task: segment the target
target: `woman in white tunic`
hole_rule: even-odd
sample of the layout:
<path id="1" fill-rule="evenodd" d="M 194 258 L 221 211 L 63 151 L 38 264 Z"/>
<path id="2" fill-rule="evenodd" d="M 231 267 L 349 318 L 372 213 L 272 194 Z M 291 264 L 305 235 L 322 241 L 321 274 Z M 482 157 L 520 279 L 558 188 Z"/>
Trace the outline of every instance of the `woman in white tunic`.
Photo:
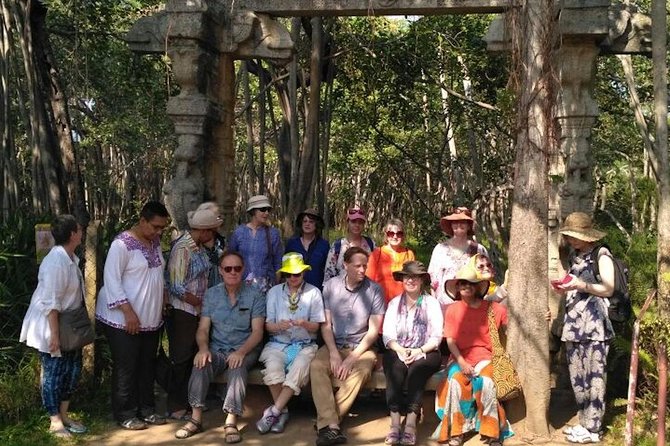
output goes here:
<path id="1" fill-rule="evenodd" d="M 145 429 L 148 424 L 165 424 L 165 418 L 156 414 L 153 390 L 155 374 L 155 359 L 159 338 L 159 329 L 162 323 L 162 316 L 164 285 L 164 261 L 161 250 L 160 236 L 168 222 L 168 212 L 164 205 L 158 202 L 148 202 L 142 209 L 138 224 L 118 235 L 110 246 L 104 269 L 104 285 L 99 294 L 96 309 L 96 317 L 109 343 L 112 356 L 112 407 L 115 418 L 121 427 L 131 430 Z"/>
<path id="2" fill-rule="evenodd" d="M 71 433 L 83 433 L 87 430 L 82 424 L 71 419 L 68 414 L 70 398 L 77 385 L 81 373 L 82 361 L 81 349 L 70 351 L 61 351 L 59 332 L 59 318 L 61 312 L 76 309 L 83 304 L 83 282 L 79 268 L 79 258 L 73 253 L 80 244 L 83 230 L 72 215 L 63 215 L 56 218 L 51 229 L 55 245 L 43 260 L 39 269 L 37 286 L 24 319 L 19 340 L 39 351 L 42 369 L 41 378 L 41 390 L 43 405 L 50 417 L 50 432 L 57 437 L 66 438 L 71 437 Z"/>

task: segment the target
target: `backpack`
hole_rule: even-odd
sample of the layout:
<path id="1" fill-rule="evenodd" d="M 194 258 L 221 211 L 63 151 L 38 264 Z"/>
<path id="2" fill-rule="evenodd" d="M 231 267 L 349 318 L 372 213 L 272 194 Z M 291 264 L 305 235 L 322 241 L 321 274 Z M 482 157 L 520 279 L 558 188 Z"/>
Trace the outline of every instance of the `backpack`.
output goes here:
<path id="1" fill-rule="evenodd" d="M 334 247 L 335 259 L 337 262 L 337 258 L 338 260 L 342 245 L 342 240 L 343 239 L 339 238 L 334 242 L 333 248 Z M 367 236 L 363 236 L 363 237 L 366 241 L 369 247 L 371 253 L 374 249 L 374 244 L 373 240 L 369 237 Z"/>
<path id="2" fill-rule="evenodd" d="M 598 260 L 602 248 L 608 249 L 609 256 L 612 260 L 614 269 L 614 290 L 609 299 L 608 315 L 611 322 L 624 322 L 630 319 L 633 313 L 632 306 L 632 302 L 630 297 L 628 284 L 629 278 L 629 270 L 626 264 L 621 260 L 613 255 L 609 246 L 605 244 L 601 244 L 596 246 L 592 252 L 597 253 L 597 257 L 593 262 L 593 270 L 596 280 L 601 281 L 599 271 Z"/>

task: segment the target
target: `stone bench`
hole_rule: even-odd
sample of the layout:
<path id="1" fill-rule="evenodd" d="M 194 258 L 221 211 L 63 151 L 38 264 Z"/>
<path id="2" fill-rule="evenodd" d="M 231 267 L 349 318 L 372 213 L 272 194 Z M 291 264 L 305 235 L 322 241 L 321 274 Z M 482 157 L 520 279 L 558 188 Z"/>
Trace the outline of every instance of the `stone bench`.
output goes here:
<path id="1" fill-rule="evenodd" d="M 377 367 L 374 369 L 370 378 L 366 383 L 364 387 L 365 389 L 374 390 L 386 390 L 386 381 L 384 372 L 379 366 L 381 363 L 381 356 L 378 356 Z M 426 391 L 435 391 L 438 385 L 446 376 L 446 369 L 442 368 L 429 379 L 426 385 Z M 248 379 L 248 384 L 257 385 L 264 385 L 261 365 L 257 365 L 250 371 Z M 215 378 L 214 382 L 219 383 L 225 383 L 225 374 L 221 374 Z M 340 383 L 338 379 L 332 378 L 333 387 L 339 387 Z"/>

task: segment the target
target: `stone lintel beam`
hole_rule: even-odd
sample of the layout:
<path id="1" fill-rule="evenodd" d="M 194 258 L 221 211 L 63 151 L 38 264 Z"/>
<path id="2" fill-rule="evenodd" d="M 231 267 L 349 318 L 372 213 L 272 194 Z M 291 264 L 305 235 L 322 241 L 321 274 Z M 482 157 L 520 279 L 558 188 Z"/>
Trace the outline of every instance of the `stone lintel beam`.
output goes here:
<path id="1" fill-rule="evenodd" d="M 497 13 L 502 12 L 511 6 L 510 0 L 238 0 L 236 7 L 241 10 L 248 10 L 278 16 L 296 17 L 331 16 L 360 16 L 409 15 L 434 15 L 480 13 Z"/>

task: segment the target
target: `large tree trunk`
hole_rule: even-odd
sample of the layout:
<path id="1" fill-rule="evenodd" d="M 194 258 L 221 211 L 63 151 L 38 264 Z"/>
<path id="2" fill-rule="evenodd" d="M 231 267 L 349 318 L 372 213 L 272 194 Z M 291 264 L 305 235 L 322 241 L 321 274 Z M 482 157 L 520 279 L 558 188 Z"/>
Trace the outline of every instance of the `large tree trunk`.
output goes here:
<path id="1" fill-rule="evenodd" d="M 550 391 L 549 352 L 546 313 L 548 306 L 548 196 L 549 188 L 547 176 L 548 154 L 553 150 L 551 109 L 553 100 L 551 93 L 551 56 L 548 52 L 551 47 L 553 6 L 551 0 L 527 0 L 519 13 L 520 29 L 513 30 L 513 40 L 519 59 L 515 65 L 518 75 L 519 89 L 513 207 L 509 251 L 510 277 L 509 328 L 508 347 L 522 380 L 525 399 L 525 419 L 517 425 L 523 436 L 549 436 L 548 415 Z M 511 412 L 511 416 L 523 418 L 524 414 Z"/>

